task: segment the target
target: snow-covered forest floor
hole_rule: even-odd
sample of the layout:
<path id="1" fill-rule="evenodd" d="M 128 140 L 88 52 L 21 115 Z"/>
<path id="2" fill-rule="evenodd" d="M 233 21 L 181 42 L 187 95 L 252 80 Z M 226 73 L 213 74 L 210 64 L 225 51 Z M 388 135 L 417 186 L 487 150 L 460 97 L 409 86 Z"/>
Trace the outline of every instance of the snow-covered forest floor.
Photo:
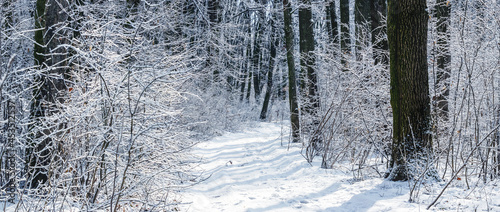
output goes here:
<path id="1" fill-rule="evenodd" d="M 289 124 L 271 123 L 259 123 L 254 127 L 241 132 L 224 134 L 209 141 L 200 143 L 194 148 L 193 152 L 202 158 L 198 173 L 205 179 L 201 181 L 182 193 L 182 201 L 189 204 L 182 204 L 179 210 L 184 211 L 342 211 L 427 211 L 426 208 L 437 196 L 449 179 L 440 182 L 429 184 L 419 184 L 413 192 L 417 195 L 414 202 L 409 202 L 411 186 L 408 182 L 391 182 L 375 176 L 367 176 L 362 180 L 355 181 L 347 163 L 338 163 L 334 169 L 320 169 L 321 158 L 317 157 L 312 164 L 308 164 L 301 154 L 301 144 L 288 144 Z M 430 211 L 500 211 L 500 189 L 498 184 L 491 182 L 485 185 L 475 177 L 469 177 L 469 190 L 465 180 L 455 181 L 447 188 L 442 196 Z M 384 164 L 379 169 L 384 170 Z"/>

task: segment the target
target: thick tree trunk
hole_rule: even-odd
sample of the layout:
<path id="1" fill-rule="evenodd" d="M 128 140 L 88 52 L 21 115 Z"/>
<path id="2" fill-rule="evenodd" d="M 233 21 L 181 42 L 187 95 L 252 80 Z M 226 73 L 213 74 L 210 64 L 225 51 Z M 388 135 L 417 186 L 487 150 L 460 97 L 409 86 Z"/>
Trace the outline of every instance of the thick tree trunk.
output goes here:
<path id="1" fill-rule="evenodd" d="M 343 66 L 343 71 L 347 71 L 349 70 L 349 66 L 348 61 L 350 57 L 351 53 L 350 39 L 349 20 L 349 0 L 340 0 L 340 11 L 341 29 L 340 40 L 341 46 L 340 44 L 341 52 L 341 63 Z"/>
<path id="2" fill-rule="evenodd" d="M 47 174 L 43 174 L 47 171 L 39 168 L 32 168 L 35 167 L 48 165 L 44 160 L 41 164 L 36 151 L 40 145 L 43 150 L 43 143 L 38 145 L 36 139 L 42 135 L 36 132 L 36 126 L 32 126 L 33 133 L 32 131 L 31 139 L 26 150 L 26 154 L 28 163 L 29 180 L 31 180 L 30 185 L 33 188 L 38 187 L 39 182 L 44 183 L 47 181 Z M 44 17 L 46 4 L 46 0 L 37 0 L 35 12 L 34 16 L 35 20 L 35 28 L 37 29 L 34 34 L 35 45 L 34 50 L 35 65 L 39 66 L 40 69 L 46 67 L 45 62 L 45 50 L 44 33 L 45 21 Z M 41 88 L 34 90 L 33 95 L 35 96 L 31 106 L 31 116 L 39 126 L 40 124 L 38 119 L 44 115 L 42 104 L 43 99 L 41 93 Z M 44 78 L 40 77 L 35 81 L 43 82 Z"/>
<path id="3" fill-rule="evenodd" d="M 292 20 L 291 11 L 292 13 L 291 5 L 288 0 L 283 0 L 284 14 L 284 22 L 285 40 L 287 53 L 288 73 L 288 84 L 289 98 L 290 114 L 292 137 L 292 142 L 300 142 L 300 131 L 299 110 L 298 106 L 296 85 L 295 68 L 293 50 L 294 52 L 293 43 L 293 35 Z"/>
<path id="4" fill-rule="evenodd" d="M 309 101 L 304 108 L 307 113 L 314 115 L 317 111 L 319 107 L 319 100 L 317 96 L 317 77 L 314 68 L 315 59 L 314 54 L 315 45 L 314 36 L 312 17 L 311 6 L 310 0 L 302 0 L 302 4 L 307 6 L 299 9 L 299 30 L 300 38 L 301 68 L 301 72 L 306 73 L 307 79 L 306 85 L 307 89 L 307 97 Z"/>
<path id="5" fill-rule="evenodd" d="M 307 77 L 303 93 L 307 93 L 306 98 L 308 102 L 304 104 L 304 108 L 303 112 L 307 114 L 311 117 L 310 129 L 314 130 L 319 123 L 318 111 L 319 113 L 319 98 L 317 94 L 318 93 L 317 76 L 316 72 L 314 68 L 315 62 L 315 57 L 314 52 L 315 48 L 314 31 L 314 25 L 312 19 L 311 4 L 310 0 L 300 0 L 303 6 L 299 10 L 299 28 L 300 50 L 301 58 L 300 56 L 301 73 L 305 73 Z M 316 135 L 312 140 L 314 146 L 318 147 L 320 140 Z"/>
<path id="6" fill-rule="evenodd" d="M 428 14 L 426 10 L 426 0 L 388 0 L 389 11 L 388 22 L 388 34 L 390 50 L 391 98 L 391 104 L 393 111 L 393 138 L 391 168 L 389 176 L 389 180 L 408 180 L 416 177 L 417 166 L 432 165 L 430 160 L 432 149 L 432 140 L 430 122 L 430 105 L 427 63 L 427 42 Z M 431 170 L 427 175 L 436 176 Z"/>
<path id="7" fill-rule="evenodd" d="M 449 93 L 451 68 L 450 67 L 451 59 L 450 46 L 449 42 L 450 38 L 449 28 L 450 22 L 450 18 L 451 6 L 448 0 L 437 0 L 436 11 L 438 40 L 437 38 L 437 56 L 436 61 L 438 70 L 436 76 L 435 89 L 438 93 L 436 95 L 435 100 L 437 109 L 439 115 L 446 119 L 447 119 L 449 109 L 448 104 L 448 99 Z"/>
<path id="8" fill-rule="evenodd" d="M 34 128 L 33 140 L 27 150 L 30 166 L 29 170 L 31 179 L 31 187 L 36 188 L 41 183 L 45 183 L 48 179 L 49 173 L 47 167 L 57 156 L 60 145 L 53 140 L 54 136 L 53 133 L 60 130 L 64 127 L 64 123 L 52 123 L 48 126 L 42 126 L 43 117 L 48 117 L 59 112 L 58 105 L 64 102 L 67 86 L 66 82 L 69 77 L 66 58 L 68 53 L 64 48 L 57 48 L 62 44 L 67 44 L 69 31 L 62 29 L 63 25 L 68 19 L 68 14 L 64 11 L 69 9 L 66 1 L 62 2 L 54 0 L 38 0 L 36 5 L 35 26 L 38 29 L 35 33 L 35 64 L 46 72 L 36 80 L 40 82 L 41 86 L 33 92 L 34 98 L 31 112 L 35 122 L 38 127 Z M 45 44 L 46 48 L 42 45 Z"/>
<path id="9" fill-rule="evenodd" d="M 370 12 L 371 20 L 371 26 L 373 50 L 373 57 L 376 64 L 382 64 L 388 67 L 389 60 L 388 55 L 384 54 L 389 50 L 387 40 L 384 35 L 387 31 L 387 27 L 382 21 L 384 16 L 386 16 L 387 12 L 386 0 L 370 0 L 371 8 L 371 14 Z"/>

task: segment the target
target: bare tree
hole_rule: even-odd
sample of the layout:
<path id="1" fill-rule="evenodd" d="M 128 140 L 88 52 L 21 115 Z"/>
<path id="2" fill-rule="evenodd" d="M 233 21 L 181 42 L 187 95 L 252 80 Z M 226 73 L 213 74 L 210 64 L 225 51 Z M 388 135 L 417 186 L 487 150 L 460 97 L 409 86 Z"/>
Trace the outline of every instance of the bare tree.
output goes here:
<path id="1" fill-rule="evenodd" d="M 288 75 L 288 82 L 289 100 L 290 114 L 292 137 L 292 142 L 300 142 L 300 131 L 299 110 L 297 96 L 297 90 L 295 72 L 295 66 L 293 50 L 294 42 L 293 43 L 294 38 L 292 24 L 292 10 L 290 2 L 287 0 L 283 0 L 284 25 L 285 39 L 285 44 L 287 51 Z"/>

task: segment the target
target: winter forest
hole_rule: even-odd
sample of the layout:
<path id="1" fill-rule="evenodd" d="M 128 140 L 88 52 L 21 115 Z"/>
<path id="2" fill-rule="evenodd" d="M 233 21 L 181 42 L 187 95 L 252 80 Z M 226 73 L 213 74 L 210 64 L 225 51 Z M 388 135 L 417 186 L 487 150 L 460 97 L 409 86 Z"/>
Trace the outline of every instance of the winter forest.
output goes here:
<path id="1" fill-rule="evenodd" d="M 224 135 L 260 127 L 267 130 L 241 135 L 242 139 L 251 139 L 269 133 L 274 148 L 293 158 L 279 167 L 286 168 L 300 162 L 300 169 L 316 170 L 306 177 L 329 182 L 341 175 L 344 183 L 360 188 L 374 181 L 384 183 L 378 190 L 386 192 L 395 190 L 406 210 L 481 211 L 500 211 L 500 21 L 500 0 L 63 0 L 0 0 L 0 209 L 7 211 L 199 211 L 184 191 L 207 182 L 218 182 L 216 170 L 241 168 L 251 163 L 237 163 L 251 154 L 226 159 L 219 168 L 200 171 L 204 160 L 199 145 Z M 355 207 L 341 209 L 309 208 L 304 204 L 315 203 L 310 198 L 279 206 L 285 212 L 289 206 L 298 211 L 358 211 Z M 228 145 L 209 152 L 228 150 L 237 141 L 227 138 Z M 236 205 L 231 211 L 247 210 L 249 206 Z M 380 193 L 373 196 L 378 199 L 389 198 Z M 262 173 L 266 167 L 263 162 L 258 170 Z M 398 205 L 393 205 L 391 211 L 398 211 Z M 254 211 L 272 211 L 273 207 Z"/>

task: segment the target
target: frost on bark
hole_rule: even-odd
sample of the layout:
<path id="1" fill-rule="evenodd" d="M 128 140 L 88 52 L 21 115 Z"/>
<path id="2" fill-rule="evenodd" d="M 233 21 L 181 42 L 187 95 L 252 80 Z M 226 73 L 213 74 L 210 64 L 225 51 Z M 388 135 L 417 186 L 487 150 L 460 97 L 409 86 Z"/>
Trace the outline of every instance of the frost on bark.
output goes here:
<path id="1" fill-rule="evenodd" d="M 299 142 L 300 138 L 299 111 L 297 97 L 296 85 L 295 68 L 294 58 L 293 51 L 293 35 L 292 20 L 291 11 L 292 13 L 291 5 L 288 0 L 283 0 L 284 23 L 285 41 L 286 49 L 287 53 L 288 75 L 288 84 L 289 98 L 290 114 L 292 137 L 292 142 Z"/>
<path id="2" fill-rule="evenodd" d="M 390 69 L 391 81 L 390 85 L 391 103 L 393 114 L 393 134 L 392 155 L 388 179 L 396 181 L 414 179 L 422 171 L 428 175 L 437 178 L 437 174 L 433 168 L 430 158 L 432 154 L 432 140 L 430 128 L 431 119 L 430 114 L 430 105 L 427 63 L 427 41 L 428 17 L 425 0 L 388 0 L 389 11 L 388 22 L 388 33 L 390 52 Z"/>

